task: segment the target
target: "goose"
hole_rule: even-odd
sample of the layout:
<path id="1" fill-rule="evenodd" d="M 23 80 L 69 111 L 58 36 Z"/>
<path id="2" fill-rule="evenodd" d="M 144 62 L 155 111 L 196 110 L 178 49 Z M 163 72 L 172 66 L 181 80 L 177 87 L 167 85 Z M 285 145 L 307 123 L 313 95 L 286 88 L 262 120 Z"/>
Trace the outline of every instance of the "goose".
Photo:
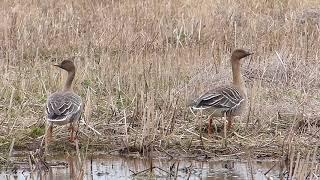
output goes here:
<path id="1" fill-rule="evenodd" d="M 80 124 L 79 123 L 80 118 L 83 104 L 80 96 L 73 92 L 72 87 L 72 83 L 74 79 L 76 71 L 76 68 L 72 60 L 64 60 L 59 64 L 53 65 L 60 68 L 68 72 L 68 76 L 64 85 L 63 90 L 55 92 L 48 97 L 46 109 L 47 111 L 47 117 L 48 129 L 46 137 L 47 137 L 49 142 L 52 136 L 53 125 L 61 125 L 70 124 L 69 130 L 71 131 L 70 137 L 70 141 L 73 142 L 77 137 L 78 125 L 76 128 L 76 123 Z"/>
<path id="2" fill-rule="evenodd" d="M 228 121 L 227 128 L 229 131 L 232 127 L 232 123 L 235 116 L 239 116 L 244 112 L 246 105 L 247 97 L 245 85 L 241 73 L 241 59 L 253 54 L 242 49 L 237 49 L 232 52 L 231 59 L 231 63 L 233 79 L 232 83 L 230 85 L 218 86 L 213 88 L 202 95 L 191 103 L 190 106 L 192 110 L 200 110 L 208 114 L 210 114 L 209 118 L 208 129 L 208 135 L 212 134 L 212 117 L 226 117 L 227 121 Z"/>

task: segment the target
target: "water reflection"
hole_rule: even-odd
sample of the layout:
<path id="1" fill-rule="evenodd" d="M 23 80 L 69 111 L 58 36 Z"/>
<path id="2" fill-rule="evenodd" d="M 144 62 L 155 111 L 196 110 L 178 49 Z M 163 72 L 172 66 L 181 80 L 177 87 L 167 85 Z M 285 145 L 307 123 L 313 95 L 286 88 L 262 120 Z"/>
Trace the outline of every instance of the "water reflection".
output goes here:
<path id="1" fill-rule="evenodd" d="M 86 179 L 90 180 L 123 179 L 165 179 L 178 177 L 176 179 L 214 179 L 218 180 L 227 179 L 266 179 L 265 173 L 276 163 L 272 162 L 256 162 L 252 163 L 233 161 L 214 161 L 204 162 L 189 160 L 151 160 L 145 160 L 138 158 L 128 158 L 116 157 L 104 157 L 85 160 L 83 164 L 75 157 L 62 158 L 51 160 L 51 167 L 48 172 L 30 172 L 27 164 L 20 166 L 15 174 L 10 171 L 2 171 L 0 175 L 0 179 L 15 179 L 19 180 L 38 179 L 60 180 L 63 179 Z M 273 178 L 277 179 L 277 171 L 271 171 L 267 176 L 273 176 Z"/>

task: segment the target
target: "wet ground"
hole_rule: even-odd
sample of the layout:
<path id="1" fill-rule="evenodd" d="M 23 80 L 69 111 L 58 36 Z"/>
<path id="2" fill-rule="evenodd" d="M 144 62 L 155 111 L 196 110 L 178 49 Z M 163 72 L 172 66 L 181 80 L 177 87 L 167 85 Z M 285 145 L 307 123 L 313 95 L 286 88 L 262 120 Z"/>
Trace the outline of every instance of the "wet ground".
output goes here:
<path id="1" fill-rule="evenodd" d="M 49 161 L 51 166 L 47 172 L 39 172 L 35 171 L 31 173 L 27 164 L 21 164 L 15 169 L 6 170 L 3 168 L 0 175 L 0 179 L 16 179 L 20 180 L 37 179 L 48 179 L 52 180 L 71 179 L 97 179 L 101 180 L 112 179 L 177 179 L 243 179 L 251 179 L 262 180 L 271 177 L 274 179 L 278 179 L 278 174 L 277 167 L 271 168 L 278 163 L 270 161 L 257 161 L 250 163 L 246 161 L 215 161 L 211 160 L 207 161 L 183 160 L 151 160 L 153 161 L 137 158 L 128 158 L 113 156 L 109 157 L 88 159 L 82 163 L 78 163 L 77 158 L 63 158 L 54 159 Z M 263 175 L 267 172 L 267 175 Z"/>

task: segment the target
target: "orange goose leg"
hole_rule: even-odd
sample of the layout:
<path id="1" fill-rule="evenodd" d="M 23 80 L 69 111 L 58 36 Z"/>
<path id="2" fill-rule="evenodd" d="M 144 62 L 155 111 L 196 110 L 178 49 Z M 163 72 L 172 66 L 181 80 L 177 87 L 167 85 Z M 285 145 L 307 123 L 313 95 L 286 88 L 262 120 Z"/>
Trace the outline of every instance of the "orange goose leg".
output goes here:
<path id="1" fill-rule="evenodd" d="M 53 125 L 51 123 L 47 123 L 46 128 L 45 126 L 46 130 L 45 134 L 44 138 L 45 136 L 44 153 L 47 154 L 48 154 L 48 146 L 52 139 L 52 137 Z M 42 147 L 42 142 L 41 145 Z M 48 124 L 48 128 L 47 126 Z"/>
<path id="2" fill-rule="evenodd" d="M 74 134 L 74 128 L 73 123 L 70 123 L 70 127 L 68 128 L 71 132 L 70 133 L 70 140 L 69 138 L 70 142 L 74 142 L 75 139 Z"/>
<path id="3" fill-rule="evenodd" d="M 232 123 L 233 119 L 230 115 L 229 117 L 227 117 L 228 124 L 227 125 L 227 130 L 229 130 L 233 128 L 233 127 Z"/>
<path id="4" fill-rule="evenodd" d="M 209 118 L 208 127 L 208 136 L 211 136 L 213 134 L 212 129 L 212 117 Z"/>
<path id="5" fill-rule="evenodd" d="M 80 126 L 76 126 L 76 128 L 74 124 L 76 122 L 73 123 L 70 123 L 70 127 L 67 129 L 71 130 L 70 137 L 70 142 L 73 142 L 78 139 L 77 135 L 79 127 Z"/>
<path id="6" fill-rule="evenodd" d="M 49 143 L 53 140 L 52 139 L 53 125 L 51 124 L 49 124 L 48 131 L 46 135 L 47 137 L 46 136 L 47 140 L 47 143 Z"/>

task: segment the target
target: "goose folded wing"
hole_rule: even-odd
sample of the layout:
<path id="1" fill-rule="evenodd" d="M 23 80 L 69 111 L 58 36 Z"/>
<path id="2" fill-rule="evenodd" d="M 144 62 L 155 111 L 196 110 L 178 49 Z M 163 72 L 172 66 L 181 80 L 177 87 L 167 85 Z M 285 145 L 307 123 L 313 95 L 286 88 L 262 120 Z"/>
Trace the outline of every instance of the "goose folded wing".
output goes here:
<path id="1" fill-rule="evenodd" d="M 240 94 L 238 90 L 232 87 L 226 87 L 217 89 L 208 92 L 200 97 L 197 102 L 193 107 L 195 108 L 204 109 L 208 108 L 227 109 L 232 109 L 238 106 L 244 99 Z"/>
<path id="2" fill-rule="evenodd" d="M 49 98 L 47 105 L 47 109 L 48 119 L 52 121 L 62 121 L 66 119 L 79 112 L 80 110 L 81 104 L 78 103 L 73 100 L 73 98 L 67 97 L 60 97 L 58 98 Z"/>

